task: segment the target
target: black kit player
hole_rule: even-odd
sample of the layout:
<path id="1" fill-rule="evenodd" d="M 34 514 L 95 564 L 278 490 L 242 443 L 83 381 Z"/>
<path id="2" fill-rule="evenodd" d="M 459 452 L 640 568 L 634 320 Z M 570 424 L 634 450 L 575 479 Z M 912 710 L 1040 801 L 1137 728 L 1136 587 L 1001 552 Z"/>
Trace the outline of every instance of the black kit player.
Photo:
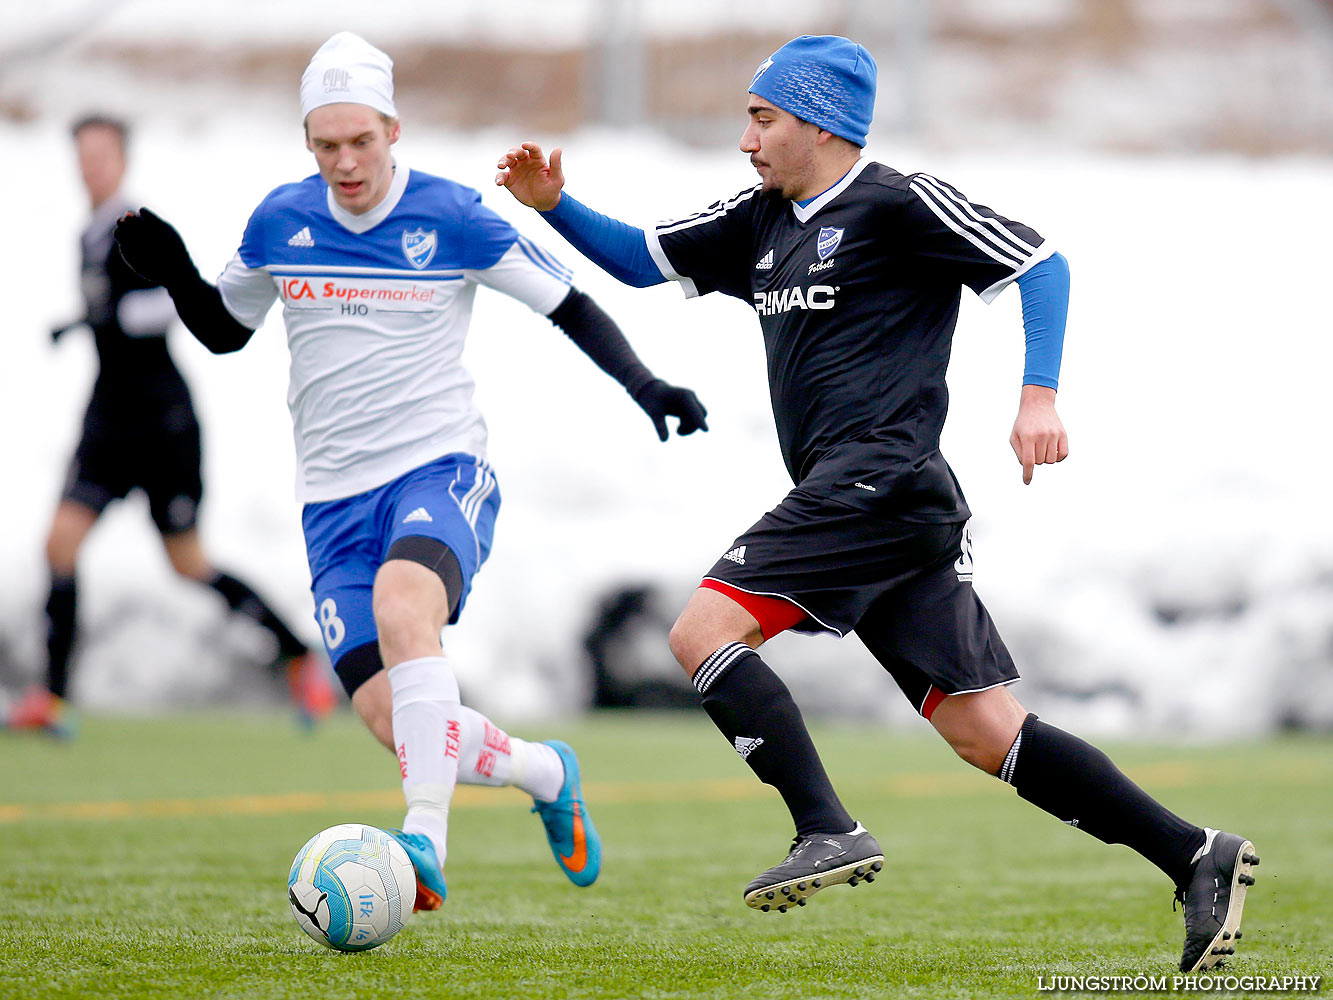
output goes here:
<path id="1" fill-rule="evenodd" d="M 749 123 L 740 142 L 762 183 L 696 214 L 642 231 L 597 213 L 564 194 L 559 149 L 547 160 L 534 142 L 514 147 L 499 162 L 497 180 L 609 273 L 639 287 L 677 279 L 689 295 L 719 291 L 753 304 L 763 333 L 774 416 L 793 491 L 734 542 L 707 574 L 670 632 L 671 649 L 700 692 L 704 709 L 761 780 L 776 787 L 792 814 L 797 834 L 787 858 L 749 882 L 743 897 L 752 908 L 784 912 L 823 887 L 872 880 L 883 864 L 882 848 L 840 803 L 788 689 L 755 650 L 783 629 L 844 635 L 854 630 L 919 711 L 964 760 L 1014 786 L 1021 797 L 1106 842 L 1127 844 L 1165 872 L 1184 905 L 1186 940 L 1180 967 L 1187 971 L 1209 969 L 1234 952 L 1246 888 L 1258 859 L 1245 838 L 1195 826 L 1168 811 L 1127 778 L 1101 751 L 1026 712 L 1008 688 L 1019 675 L 990 617 L 973 591 L 969 509 L 938 444 L 947 409 L 946 368 L 964 284 L 988 302 L 1011 282 L 1020 285 L 1027 345 L 1025 376 L 1011 442 L 1029 484 L 1034 466 L 1063 460 L 1069 444 L 1054 405 L 1068 299 L 1068 266 L 1034 230 L 993 213 L 927 173 L 905 175 L 862 156 L 874 104 L 876 67 L 865 48 L 838 36 L 802 36 L 783 46 L 759 67 L 747 90 Z"/>
<path id="2" fill-rule="evenodd" d="M 135 275 L 116 251 L 112 235 L 115 224 L 131 206 L 120 190 L 127 166 L 127 124 L 110 116 L 94 115 L 79 120 L 72 128 L 82 178 L 91 202 L 92 217 L 81 236 L 81 282 L 86 314 L 77 322 L 52 331 L 53 340 L 80 324 L 91 329 L 100 363 L 79 441 L 45 546 L 52 584 L 46 605 L 48 662 L 45 684 L 35 685 L 13 706 L 6 721 L 11 729 L 43 729 L 59 736 L 71 733 L 66 703 L 76 631 L 76 561 L 82 543 L 106 507 L 137 488 L 146 494 L 151 515 L 174 571 L 215 589 L 233 611 L 246 615 L 272 634 L 275 644 L 275 665 L 284 667 L 300 717 L 308 722 L 329 713 L 336 699 L 326 667 L 246 583 L 214 567 L 202 548 L 195 519 L 202 494 L 200 430 L 186 383 L 168 353 L 166 335 L 177 314 L 167 291 Z"/>

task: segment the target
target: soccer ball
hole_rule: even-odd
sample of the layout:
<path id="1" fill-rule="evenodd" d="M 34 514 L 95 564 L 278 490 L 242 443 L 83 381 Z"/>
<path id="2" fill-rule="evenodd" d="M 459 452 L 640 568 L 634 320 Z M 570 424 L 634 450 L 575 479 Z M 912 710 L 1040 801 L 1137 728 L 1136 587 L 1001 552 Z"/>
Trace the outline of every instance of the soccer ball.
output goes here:
<path id="1" fill-rule="evenodd" d="M 327 947 L 344 951 L 364 951 L 382 944 L 401 930 L 411 913 L 416 893 L 416 879 L 412 864 L 403 846 L 382 829 L 362 824 L 340 824 L 316 834 L 296 854 L 288 878 L 289 900 L 295 920 L 305 933 Z"/>

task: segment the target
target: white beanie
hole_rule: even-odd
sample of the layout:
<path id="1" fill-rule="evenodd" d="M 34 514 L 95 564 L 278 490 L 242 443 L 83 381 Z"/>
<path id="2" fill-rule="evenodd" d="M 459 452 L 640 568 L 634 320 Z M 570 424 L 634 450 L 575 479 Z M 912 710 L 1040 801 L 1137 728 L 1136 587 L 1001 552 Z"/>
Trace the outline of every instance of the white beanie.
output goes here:
<path id="1" fill-rule="evenodd" d="M 366 105 L 386 115 L 397 117 L 393 96 L 392 60 L 386 54 L 351 32 L 340 32 L 329 39 L 317 50 L 303 74 L 300 89 L 301 110 L 303 121 L 315 108 L 334 103 L 352 103 Z"/>

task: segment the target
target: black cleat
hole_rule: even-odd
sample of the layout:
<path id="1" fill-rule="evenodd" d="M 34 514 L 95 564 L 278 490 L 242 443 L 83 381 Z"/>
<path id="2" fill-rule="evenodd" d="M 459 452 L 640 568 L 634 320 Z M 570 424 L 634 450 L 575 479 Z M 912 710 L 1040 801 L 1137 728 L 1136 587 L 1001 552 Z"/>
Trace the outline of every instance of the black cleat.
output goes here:
<path id="1" fill-rule="evenodd" d="M 744 898 L 747 905 L 768 913 L 776 900 L 778 912 L 785 912 L 790 905 L 804 905 L 807 898 L 823 888 L 844 883 L 855 886 L 859 880 L 873 881 L 874 874 L 883 869 L 884 857 L 876 839 L 859 824 L 850 833 L 820 833 L 795 840 L 786 859 L 758 876 L 745 888 Z"/>
<path id="2" fill-rule="evenodd" d="M 1225 943 L 1241 939 L 1240 925 L 1247 887 L 1256 883 L 1251 872 L 1260 860 L 1250 842 L 1236 835 L 1205 828 L 1206 840 L 1196 857 L 1196 865 L 1187 887 L 1176 890 L 1176 900 L 1183 905 L 1186 935 L 1180 970 L 1187 973 L 1209 970 L 1236 952 L 1234 946 Z"/>

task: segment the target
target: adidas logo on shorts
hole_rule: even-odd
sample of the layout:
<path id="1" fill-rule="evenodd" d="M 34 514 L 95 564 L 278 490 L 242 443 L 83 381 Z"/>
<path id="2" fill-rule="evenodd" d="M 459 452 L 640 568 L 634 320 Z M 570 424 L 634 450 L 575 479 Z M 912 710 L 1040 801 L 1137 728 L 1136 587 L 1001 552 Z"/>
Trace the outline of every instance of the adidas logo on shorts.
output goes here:
<path id="1" fill-rule="evenodd" d="M 410 513 L 404 518 L 402 523 L 425 522 L 433 522 L 433 519 L 424 507 L 418 507 Z"/>
<path id="2" fill-rule="evenodd" d="M 734 562 L 740 565 L 744 565 L 746 561 L 745 558 L 746 545 L 741 545 L 726 553 L 723 558 Z"/>

